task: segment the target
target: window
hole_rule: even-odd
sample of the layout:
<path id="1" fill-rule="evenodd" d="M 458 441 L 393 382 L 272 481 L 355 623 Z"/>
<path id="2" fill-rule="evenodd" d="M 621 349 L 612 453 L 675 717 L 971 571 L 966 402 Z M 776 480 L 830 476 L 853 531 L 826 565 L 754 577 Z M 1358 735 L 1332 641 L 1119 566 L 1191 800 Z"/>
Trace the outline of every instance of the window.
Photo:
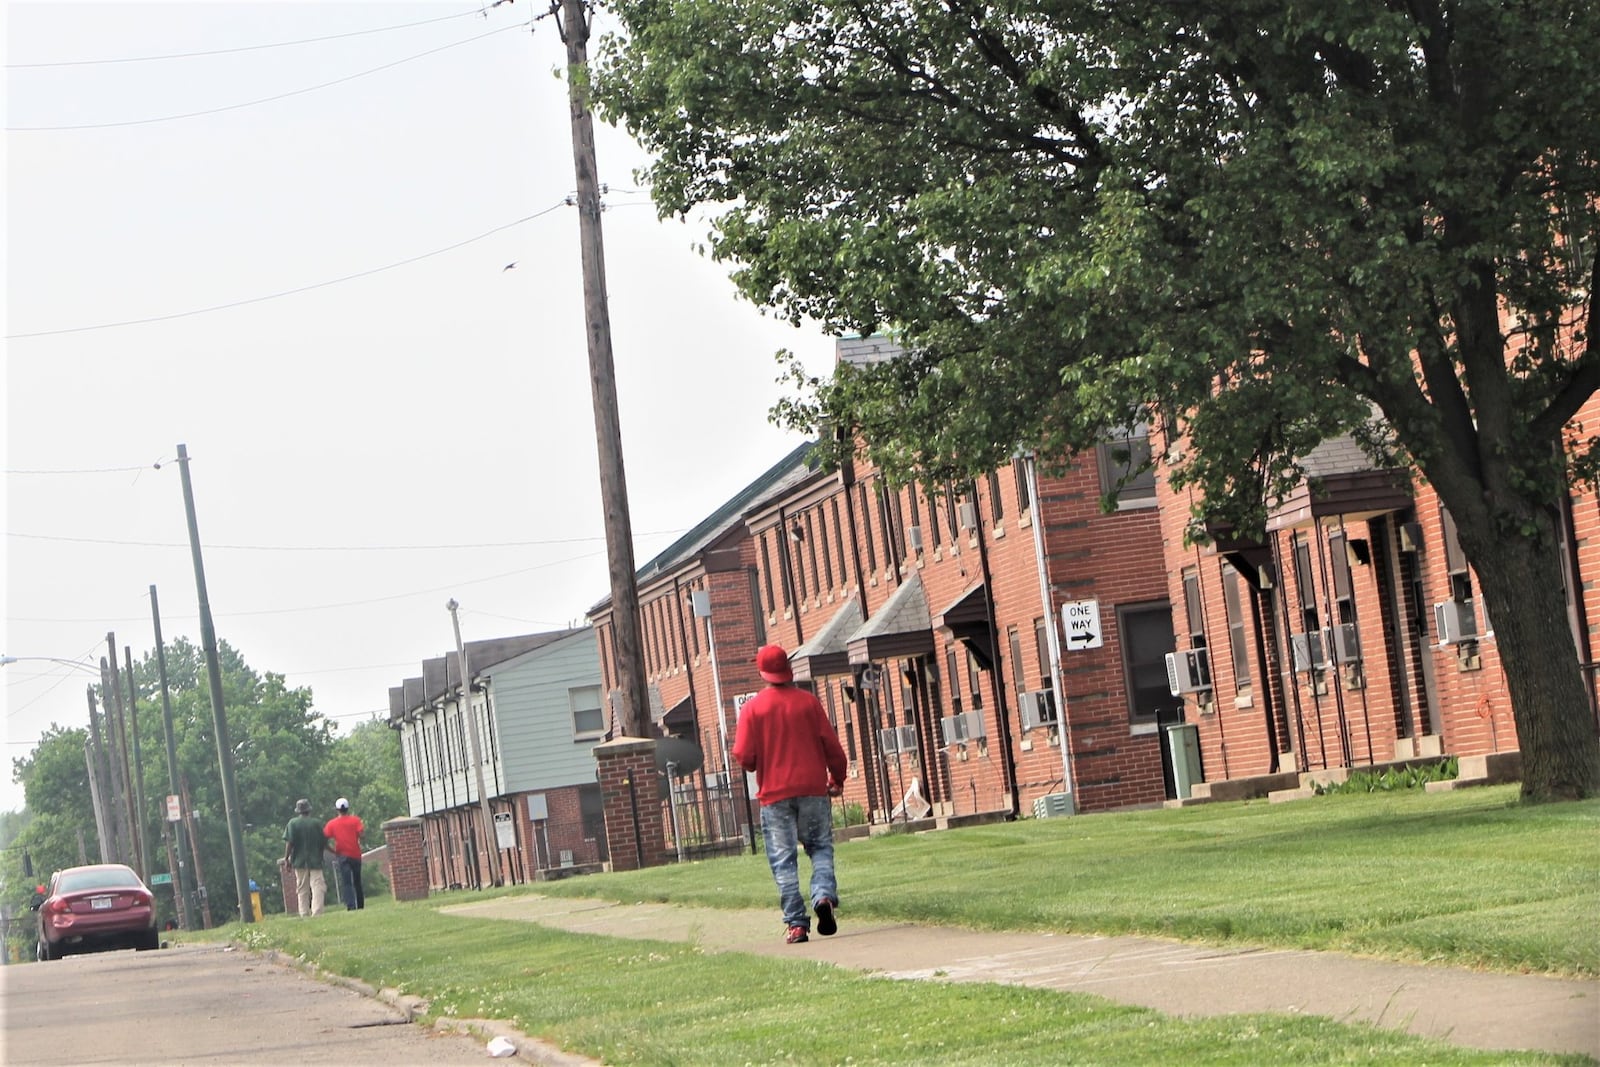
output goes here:
<path id="1" fill-rule="evenodd" d="M 948 676 L 950 680 L 950 686 L 951 706 L 954 714 L 962 713 L 962 705 L 960 681 L 960 676 L 957 671 L 957 654 L 955 649 L 952 645 L 946 651 Z"/>
<path id="2" fill-rule="evenodd" d="M 836 579 L 827 526 L 827 511 L 819 506 L 816 513 L 817 539 L 820 543 L 822 563 L 822 568 L 819 572 L 821 584 L 825 589 L 832 590 L 840 584 Z"/>
<path id="3" fill-rule="evenodd" d="M 1155 604 L 1118 607 L 1117 614 L 1127 691 L 1130 720 L 1136 723 L 1154 722 L 1158 710 L 1172 704 L 1166 671 L 1165 655 L 1175 650 L 1170 604 L 1162 602 Z"/>
<path id="4" fill-rule="evenodd" d="M 1236 690 L 1243 690 L 1251 685 L 1250 663 L 1245 622 L 1242 607 L 1239 573 L 1230 565 L 1225 563 L 1222 568 L 1223 597 L 1227 622 Z"/>
<path id="5" fill-rule="evenodd" d="M 974 711 L 982 708 L 982 694 L 980 668 L 976 658 L 968 648 L 966 653 L 969 687 L 969 695 L 971 699 L 971 707 Z"/>
<path id="6" fill-rule="evenodd" d="M 921 524 L 921 518 L 917 484 L 913 481 L 907 487 L 907 498 L 909 503 L 910 527 L 920 530 Z M 915 546 L 911 546 L 908 554 L 913 555 L 918 551 Z"/>
<path id="7" fill-rule="evenodd" d="M 929 537 L 926 544 L 931 548 L 937 548 L 941 542 L 940 502 L 931 495 L 927 498 L 928 509 Z"/>
<path id="8" fill-rule="evenodd" d="M 569 689 L 569 701 L 573 722 L 574 740 L 584 740 L 599 738 L 603 734 L 605 727 L 605 719 L 599 686 L 586 686 Z"/>
<path id="9" fill-rule="evenodd" d="M 946 512 L 947 524 L 952 543 L 956 542 L 960 528 L 958 519 L 957 498 L 953 485 L 946 483 L 944 497 Z"/>
<path id="10" fill-rule="evenodd" d="M 1001 492 L 999 475 L 997 471 L 992 470 L 987 473 L 988 491 L 993 522 L 998 525 L 1004 517 L 1004 504 Z"/>
<path id="11" fill-rule="evenodd" d="M 1017 503 L 1019 514 L 1031 511 L 1032 503 L 1028 475 L 1028 461 L 1024 458 L 1017 458 L 1012 461 L 1012 470 Z"/>
<path id="12" fill-rule="evenodd" d="M 871 521 L 872 507 L 868 488 L 864 482 L 859 484 L 860 507 L 859 514 L 862 530 L 862 541 L 865 545 L 867 552 L 868 572 L 876 572 L 877 566 L 876 549 L 872 534 Z"/>
<path id="13" fill-rule="evenodd" d="M 1183 572 L 1182 579 L 1185 601 L 1187 625 L 1191 648 L 1206 648 L 1205 617 L 1199 575 L 1195 569 L 1187 569 Z"/>
<path id="14" fill-rule="evenodd" d="M 755 641 L 757 648 L 767 643 L 765 627 L 766 618 L 760 610 L 760 582 L 762 576 L 758 574 L 756 568 L 751 568 L 747 571 Z M 709 628 L 712 621 L 709 617 L 706 621 Z M 770 597 L 770 578 L 768 589 Z"/>
<path id="15" fill-rule="evenodd" d="M 764 586 L 766 612 L 771 613 L 776 611 L 773 593 L 771 560 L 766 538 L 762 537 L 759 542 L 761 562 L 760 571 Z M 760 601 L 757 605 L 759 615 Z"/>
<path id="16" fill-rule="evenodd" d="M 1022 656 L 1022 645 L 1019 630 L 1014 625 L 1007 628 L 1008 647 L 1012 663 L 1013 680 L 1013 692 L 1020 698 L 1020 694 L 1026 691 L 1024 668 Z"/>
<path id="17" fill-rule="evenodd" d="M 1468 563 L 1459 542 L 1456 524 L 1448 511 L 1441 506 L 1440 513 L 1445 552 L 1446 569 L 1450 582 L 1452 599 L 1461 602 L 1471 602 L 1473 598 L 1473 588 Z"/>
<path id="18" fill-rule="evenodd" d="M 1333 586 L 1337 622 L 1347 624 L 1355 622 L 1355 614 L 1349 553 L 1355 551 L 1343 531 L 1336 531 L 1329 534 L 1328 543 L 1330 555 L 1329 559 Z"/>
<path id="19" fill-rule="evenodd" d="M 1149 465 L 1152 455 L 1146 423 L 1138 423 L 1132 427 L 1115 432 L 1096 449 L 1103 495 L 1116 495 L 1119 507 L 1142 506 L 1155 500 L 1156 486 L 1155 472 Z"/>
<path id="20" fill-rule="evenodd" d="M 848 571 L 849 561 L 845 548 L 843 526 L 841 522 L 839 498 L 835 495 L 830 502 L 835 548 L 838 561 L 838 586 L 843 587 L 849 585 L 849 575 Z"/>
<path id="21" fill-rule="evenodd" d="M 820 596 L 827 584 L 827 579 L 818 564 L 817 532 L 812 513 L 808 511 L 804 517 L 803 538 L 809 559 L 809 564 L 812 577 L 812 591 Z"/>
<path id="22" fill-rule="evenodd" d="M 1041 681 L 1039 689 L 1044 690 L 1050 690 L 1052 686 L 1052 665 L 1049 644 L 1049 635 L 1046 629 L 1047 619 L 1042 617 L 1034 620 L 1035 641 Z"/>
<path id="23" fill-rule="evenodd" d="M 1293 545 L 1293 558 L 1296 575 L 1298 602 L 1301 612 L 1304 632 L 1310 633 L 1320 629 L 1320 620 L 1316 605 L 1316 598 L 1309 542 L 1303 537 L 1297 537 Z"/>

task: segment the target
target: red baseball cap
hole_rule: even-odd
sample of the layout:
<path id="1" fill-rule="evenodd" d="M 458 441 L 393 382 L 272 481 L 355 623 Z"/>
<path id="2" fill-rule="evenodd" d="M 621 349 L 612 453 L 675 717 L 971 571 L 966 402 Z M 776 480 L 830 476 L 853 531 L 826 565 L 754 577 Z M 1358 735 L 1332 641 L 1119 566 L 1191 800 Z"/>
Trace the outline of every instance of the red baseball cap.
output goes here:
<path id="1" fill-rule="evenodd" d="M 792 682 L 793 674 L 789 659 L 784 649 L 776 645 L 767 645 L 759 649 L 756 658 L 756 664 L 761 677 L 769 682 L 778 683 Z"/>

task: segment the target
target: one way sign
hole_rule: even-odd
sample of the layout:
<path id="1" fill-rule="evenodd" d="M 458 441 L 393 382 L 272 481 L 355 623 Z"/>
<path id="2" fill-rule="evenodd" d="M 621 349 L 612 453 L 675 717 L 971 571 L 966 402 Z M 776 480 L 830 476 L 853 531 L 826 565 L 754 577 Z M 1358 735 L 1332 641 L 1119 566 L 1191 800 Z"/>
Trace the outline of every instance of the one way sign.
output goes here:
<path id="1" fill-rule="evenodd" d="M 1063 603 L 1061 608 L 1066 651 L 1078 651 L 1099 648 L 1103 646 L 1103 639 L 1098 602 L 1094 599 Z"/>

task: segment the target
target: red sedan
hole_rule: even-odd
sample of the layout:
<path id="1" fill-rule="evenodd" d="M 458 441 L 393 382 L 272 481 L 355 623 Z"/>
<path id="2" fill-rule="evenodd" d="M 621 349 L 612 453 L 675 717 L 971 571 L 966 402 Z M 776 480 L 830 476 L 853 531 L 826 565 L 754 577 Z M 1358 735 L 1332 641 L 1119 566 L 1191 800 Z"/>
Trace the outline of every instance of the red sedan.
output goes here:
<path id="1" fill-rule="evenodd" d="M 100 864 L 63 869 L 53 875 L 48 893 L 35 907 L 38 923 L 38 960 L 57 959 L 69 953 L 93 951 L 104 948 L 132 947 L 142 951 L 161 947 L 152 892 L 132 869 L 123 864 Z"/>

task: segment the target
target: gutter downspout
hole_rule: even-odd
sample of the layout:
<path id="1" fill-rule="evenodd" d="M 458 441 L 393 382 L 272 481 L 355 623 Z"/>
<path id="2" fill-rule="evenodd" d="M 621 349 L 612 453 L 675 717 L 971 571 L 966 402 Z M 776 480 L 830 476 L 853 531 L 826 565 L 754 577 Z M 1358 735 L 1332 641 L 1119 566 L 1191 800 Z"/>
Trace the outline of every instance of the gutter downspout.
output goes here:
<path id="1" fill-rule="evenodd" d="M 1031 452 L 1025 459 L 1025 476 L 1033 509 L 1032 528 L 1041 599 L 1045 617 L 1052 692 L 1057 708 L 1057 731 L 1061 754 L 1064 791 L 1068 798 L 1068 815 L 1077 813 L 1070 757 L 1067 707 L 1062 679 L 1059 633 L 1056 623 L 1056 609 L 1051 592 L 1052 586 L 1047 569 L 1043 538 L 1043 505 L 1038 489 L 1036 458 Z"/>

